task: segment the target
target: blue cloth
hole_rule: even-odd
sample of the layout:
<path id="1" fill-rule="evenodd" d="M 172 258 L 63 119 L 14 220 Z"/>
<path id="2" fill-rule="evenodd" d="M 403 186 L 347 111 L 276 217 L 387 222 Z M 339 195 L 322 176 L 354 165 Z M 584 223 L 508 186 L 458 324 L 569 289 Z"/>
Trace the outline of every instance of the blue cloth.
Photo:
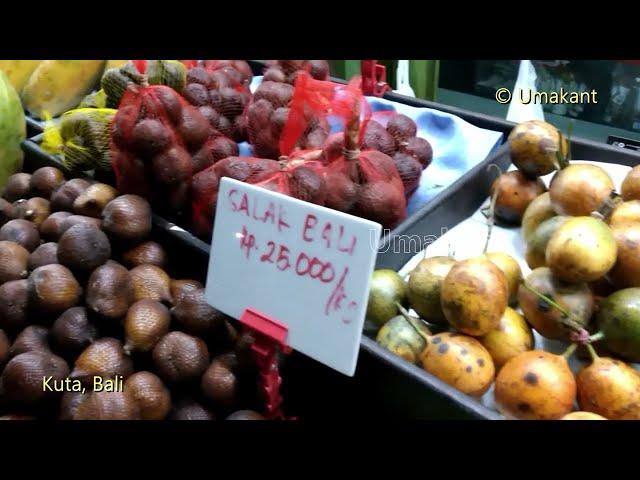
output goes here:
<path id="1" fill-rule="evenodd" d="M 433 149 L 433 162 L 423 171 L 419 188 L 410 198 L 408 204 L 408 215 L 414 213 L 439 193 L 481 162 L 501 144 L 503 135 L 502 133 L 476 127 L 456 116 L 443 112 L 427 108 L 419 108 L 374 97 L 366 97 L 373 112 L 380 111 L 396 111 L 408 116 L 416 122 L 418 129 L 417 135 L 429 141 Z M 251 147 L 246 142 L 240 145 L 240 155 L 251 155 Z M 260 84 L 262 77 L 254 77 L 251 87 L 252 91 Z M 341 124 L 329 121 L 333 132 L 340 131 Z"/>

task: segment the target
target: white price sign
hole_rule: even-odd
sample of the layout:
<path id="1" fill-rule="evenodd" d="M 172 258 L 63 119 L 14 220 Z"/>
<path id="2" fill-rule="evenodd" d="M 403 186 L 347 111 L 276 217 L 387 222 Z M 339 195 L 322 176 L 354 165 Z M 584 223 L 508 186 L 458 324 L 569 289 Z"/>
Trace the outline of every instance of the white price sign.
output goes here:
<path id="1" fill-rule="evenodd" d="M 354 376 L 369 292 L 370 278 L 374 268 L 381 230 L 379 224 L 224 177 L 220 184 L 206 289 L 206 299 L 214 307 L 237 319 L 248 308 L 252 308 L 288 326 L 287 342 L 289 346 L 346 375 Z"/>

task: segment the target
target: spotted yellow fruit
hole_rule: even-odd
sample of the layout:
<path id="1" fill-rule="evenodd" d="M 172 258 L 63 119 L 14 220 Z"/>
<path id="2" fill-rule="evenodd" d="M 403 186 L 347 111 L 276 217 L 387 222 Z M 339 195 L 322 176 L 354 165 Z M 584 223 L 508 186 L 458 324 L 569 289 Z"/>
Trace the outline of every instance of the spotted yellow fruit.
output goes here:
<path id="1" fill-rule="evenodd" d="M 422 365 L 425 370 L 463 393 L 473 396 L 482 396 L 488 389 L 493 381 L 495 373 L 495 368 L 490 354 L 476 339 L 457 333 L 445 332 L 434 336 L 430 338 L 422 355 Z"/>

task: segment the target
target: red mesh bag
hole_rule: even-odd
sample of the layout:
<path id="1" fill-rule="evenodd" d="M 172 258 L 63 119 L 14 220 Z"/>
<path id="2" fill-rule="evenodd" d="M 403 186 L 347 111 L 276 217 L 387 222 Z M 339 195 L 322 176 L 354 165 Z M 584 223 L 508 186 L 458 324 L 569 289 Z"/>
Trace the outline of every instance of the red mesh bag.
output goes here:
<path id="1" fill-rule="evenodd" d="M 213 151 L 216 138 L 220 136 L 196 108 L 188 104 L 177 92 L 166 86 L 130 85 L 122 98 L 120 106 L 112 124 L 111 139 L 112 163 L 120 192 L 137 194 L 148 198 L 157 210 L 180 214 L 188 205 L 189 186 L 194 169 L 193 157 L 206 149 Z"/>
<path id="2" fill-rule="evenodd" d="M 220 179 L 224 177 L 229 177 L 240 181 L 257 183 L 271 176 L 280 170 L 280 164 L 275 160 L 250 157 L 240 157 L 235 156 L 225 158 L 214 165 L 194 175 L 191 186 L 192 210 L 192 229 L 197 236 L 207 237 L 211 235 L 214 215 L 217 203 L 217 197 Z"/>
<path id="3" fill-rule="evenodd" d="M 308 72 L 315 80 L 328 80 L 330 72 L 329 63 L 325 60 L 270 60 L 264 73 L 264 81 L 271 81 L 283 83 L 294 84 L 298 74 L 302 71 Z"/>
<path id="4" fill-rule="evenodd" d="M 393 160 L 389 155 L 377 150 L 360 149 L 370 121 L 371 113 L 360 88 L 360 79 L 356 77 L 336 95 L 333 101 L 332 113 L 344 120 L 343 150 L 339 156 L 332 155 L 326 166 L 325 179 L 327 187 L 326 206 L 378 222 L 385 228 L 392 228 L 406 218 L 406 199 L 404 185 Z M 336 136 L 332 138 L 334 151 L 338 142 Z"/>
<path id="5" fill-rule="evenodd" d="M 215 210 L 220 179 L 226 176 L 316 204 L 323 205 L 326 197 L 326 187 L 324 177 L 324 165 L 318 160 L 322 154 L 322 149 L 308 150 L 295 150 L 300 138 L 308 129 L 308 116 L 305 111 L 312 110 L 319 116 L 325 116 L 330 106 L 330 98 L 335 87 L 330 82 L 317 82 L 305 74 L 298 78 L 290 103 L 289 111 L 278 142 L 279 153 L 278 160 L 250 157 L 230 157 L 195 175 L 192 185 L 192 201 L 193 227 L 197 234 L 205 236 L 210 234 Z"/>
<path id="6" fill-rule="evenodd" d="M 201 62 L 205 69 L 211 72 L 221 70 L 229 74 L 229 69 L 232 69 L 238 72 L 240 76 L 241 83 L 248 86 L 253 78 L 253 73 L 251 68 L 247 62 L 243 60 L 205 60 Z"/>
<path id="7" fill-rule="evenodd" d="M 252 102 L 248 108 L 246 117 L 248 138 L 256 156 L 277 159 L 281 155 L 280 141 L 283 135 L 283 129 L 289 118 L 294 95 L 294 87 L 288 84 L 270 81 L 263 81 L 254 94 Z M 305 116 L 299 123 L 304 125 L 304 130 L 295 136 L 296 142 L 294 146 L 299 149 L 306 150 L 321 149 L 328 136 L 329 132 L 329 126 L 325 116 L 320 115 L 318 111 L 305 104 L 303 109 L 295 114 Z M 307 84 L 312 78 L 306 76 L 303 82 Z M 306 91 L 311 91 L 315 87 L 305 87 Z M 334 85 L 327 81 L 327 85 Z"/>
<path id="8" fill-rule="evenodd" d="M 393 159 L 404 185 L 406 198 L 410 197 L 418 188 L 422 172 L 431 162 L 433 153 L 431 146 L 428 141 L 420 137 L 416 137 L 417 131 L 417 126 L 411 118 L 393 111 L 380 111 L 374 113 L 364 129 L 360 142 L 360 148 L 379 151 L 389 156 Z M 325 143 L 324 148 L 323 161 L 328 164 L 338 158 L 342 153 L 344 146 L 344 133 L 340 132 L 330 136 Z"/>
<path id="9" fill-rule="evenodd" d="M 246 130 L 245 111 L 251 99 L 249 84 L 251 77 L 251 70 L 246 62 L 233 60 L 206 60 L 201 65 L 188 69 L 183 95 L 187 101 L 198 108 L 207 119 L 212 127 L 235 142 L 241 142 L 246 140 Z"/>

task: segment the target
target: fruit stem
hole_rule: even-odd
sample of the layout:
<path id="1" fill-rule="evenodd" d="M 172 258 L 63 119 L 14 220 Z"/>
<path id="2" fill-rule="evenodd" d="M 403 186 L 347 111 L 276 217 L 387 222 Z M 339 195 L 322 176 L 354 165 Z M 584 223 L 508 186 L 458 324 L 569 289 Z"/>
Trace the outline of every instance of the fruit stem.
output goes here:
<path id="1" fill-rule="evenodd" d="M 574 122 L 570 121 L 567 128 L 567 133 L 566 140 L 567 138 L 568 151 L 564 153 L 564 145 L 563 136 L 559 131 L 559 150 L 556 151 L 557 163 L 557 167 L 559 171 L 569 166 L 571 157 L 571 136 L 573 128 L 573 123 Z"/>
<path id="2" fill-rule="evenodd" d="M 561 356 L 568 360 L 572 355 L 574 353 L 578 346 L 578 344 L 574 343 L 572 343 L 565 351 L 565 352 L 561 354 Z"/>
<path id="3" fill-rule="evenodd" d="M 605 221 L 609 218 L 614 209 L 622 202 L 622 197 L 614 190 L 612 190 L 607 198 L 603 202 L 596 212 L 592 212 L 591 216 L 599 219 Z"/>
<path id="4" fill-rule="evenodd" d="M 498 185 L 492 195 L 487 219 L 488 229 L 485 244 L 483 250 L 483 255 L 487 252 L 495 222 L 495 207 L 499 191 L 499 185 Z M 499 178 L 503 173 L 499 166 L 495 164 L 490 164 L 487 169 L 488 172 L 493 168 L 497 170 Z"/>
<path id="5" fill-rule="evenodd" d="M 605 337 L 604 332 L 600 331 L 589 337 L 589 342 L 594 342 L 602 340 Z"/>
<path id="6" fill-rule="evenodd" d="M 577 332 L 584 330 L 584 327 L 575 318 L 573 314 L 545 295 L 539 292 L 530 286 L 525 283 L 527 282 L 522 282 L 522 285 L 540 299 L 544 301 L 564 315 L 561 317 L 560 322 L 565 326 Z"/>
<path id="7" fill-rule="evenodd" d="M 421 330 L 414 322 L 416 319 L 410 316 L 407 310 L 399 303 L 395 302 L 397 307 L 402 315 L 416 332 L 420 335 L 423 339 L 428 340 L 429 336 L 422 332 Z M 427 331 L 431 332 L 427 328 Z"/>
<path id="8" fill-rule="evenodd" d="M 347 120 L 345 125 L 344 146 L 343 152 L 345 159 L 349 161 L 357 159 L 360 153 L 358 141 L 360 129 L 360 103 L 358 99 L 354 99 L 354 103 L 353 110 Z"/>
<path id="9" fill-rule="evenodd" d="M 592 359 L 592 361 L 595 361 L 599 359 L 599 357 L 593 346 L 589 343 L 588 344 L 587 342 L 586 347 Z"/>

